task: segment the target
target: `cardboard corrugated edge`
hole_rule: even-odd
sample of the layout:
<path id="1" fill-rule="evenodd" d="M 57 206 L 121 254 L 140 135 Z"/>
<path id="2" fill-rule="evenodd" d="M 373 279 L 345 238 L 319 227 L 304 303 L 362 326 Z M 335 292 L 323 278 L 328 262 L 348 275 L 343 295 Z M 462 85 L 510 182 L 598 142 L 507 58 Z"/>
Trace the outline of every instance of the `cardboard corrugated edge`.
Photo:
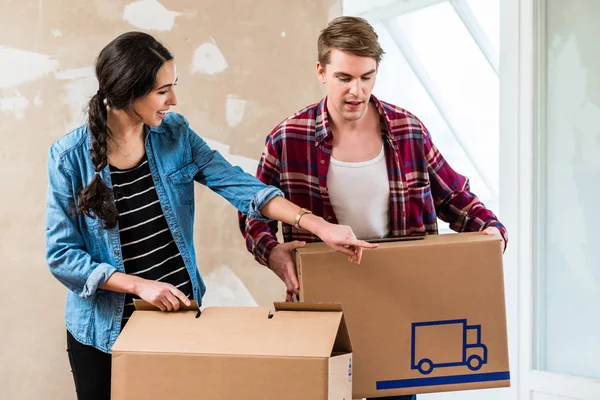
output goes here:
<path id="1" fill-rule="evenodd" d="M 342 313 L 332 352 L 336 351 L 336 349 L 341 349 L 345 352 L 352 353 L 352 346 L 348 330 L 346 324 L 343 312 L 343 308 L 341 303 L 315 302 L 274 302 L 274 305 L 276 312 L 287 311 L 305 311 L 336 312 L 340 312 Z"/>

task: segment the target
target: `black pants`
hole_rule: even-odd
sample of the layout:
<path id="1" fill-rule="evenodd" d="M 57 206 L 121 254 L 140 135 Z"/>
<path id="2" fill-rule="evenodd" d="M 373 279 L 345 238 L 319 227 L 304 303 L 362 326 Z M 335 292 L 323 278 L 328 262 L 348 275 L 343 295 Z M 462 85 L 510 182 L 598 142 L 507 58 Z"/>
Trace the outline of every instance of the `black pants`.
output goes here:
<path id="1" fill-rule="evenodd" d="M 67 330 L 67 350 L 74 380 L 78 400 L 110 400 L 111 380 L 111 355 L 103 352 L 91 346 L 84 345 L 79 342 Z"/>

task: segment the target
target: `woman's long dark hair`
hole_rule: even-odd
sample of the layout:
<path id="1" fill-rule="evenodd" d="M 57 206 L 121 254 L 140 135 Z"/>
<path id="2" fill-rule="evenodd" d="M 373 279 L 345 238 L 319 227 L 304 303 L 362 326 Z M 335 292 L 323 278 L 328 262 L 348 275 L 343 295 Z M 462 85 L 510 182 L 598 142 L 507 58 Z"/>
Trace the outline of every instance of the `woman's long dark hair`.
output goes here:
<path id="1" fill-rule="evenodd" d="M 172 60 L 173 56 L 166 48 L 150 35 L 139 32 L 129 32 L 119 36 L 111 42 L 101 51 L 97 60 L 95 70 L 99 85 L 99 91 L 91 99 L 88 106 L 88 128 L 91 134 L 91 156 L 94 167 L 96 173 L 90 183 L 80 191 L 77 207 L 77 213 L 99 218 L 104 221 L 104 227 L 108 229 L 116 226 L 118 215 L 111 191 L 98 174 L 107 166 L 107 140 L 109 133 L 107 125 L 107 105 L 114 109 L 120 109 L 131 111 L 130 106 L 135 100 L 145 96 L 153 90 L 157 73 L 166 61 Z"/>

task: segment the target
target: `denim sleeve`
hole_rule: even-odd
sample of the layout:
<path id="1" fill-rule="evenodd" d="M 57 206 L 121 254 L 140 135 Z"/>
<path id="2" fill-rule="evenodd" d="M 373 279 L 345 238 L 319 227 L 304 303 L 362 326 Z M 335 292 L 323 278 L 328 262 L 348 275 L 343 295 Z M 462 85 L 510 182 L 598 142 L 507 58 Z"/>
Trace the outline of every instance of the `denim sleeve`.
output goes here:
<path id="1" fill-rule="evenodd" d="M 196 181 L 205 185 L 228 201 L 241 212 L 256 220 L 271 221 L 260 214 L 260 210 L 272 199 L 277 196 L 283 196 L 281 190 L 275 187 L 266 185 L 253 176 L 244 172 L 239 166 L 233 166 L 217 151 L 213 150 L 190 128 L 186 121 L 187 132 L 192 150 L 193 158 L 199 169 L 195 177 Z"/>
<path id="2" fill-rule="evenodd" d="M 53 145 L 50 150 L 48 158 L 48 183 L 46 205 L 45 237 L 46 243 L 46 260 L 51 273 L 64 285 L 70 290 L 85 298 L 94 295 L 98 288 L 104 284 L 117 269 L 110 264 L 95 262 L 89 253 L 85 251 L 83 238 L 78 224 L 78 220 L 73 211 L 75 204 L 75 189 L 70 178 L 69 173 L 60 162 L 58 151 Z"/>

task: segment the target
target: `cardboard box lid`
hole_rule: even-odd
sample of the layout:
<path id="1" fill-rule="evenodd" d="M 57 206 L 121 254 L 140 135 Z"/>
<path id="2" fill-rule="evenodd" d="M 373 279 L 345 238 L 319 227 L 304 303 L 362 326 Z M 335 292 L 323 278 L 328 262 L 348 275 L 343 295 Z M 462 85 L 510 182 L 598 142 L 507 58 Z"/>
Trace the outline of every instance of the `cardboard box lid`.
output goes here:
<path id="1" fill-rule="evenodd" d="M 113 347 L 113 353 L 128 352 L 256 356 L 305 357 L 329 358 L 333 352 L 350 352 L 351 348 L 340 304 L 306 304 L 300 303 L 291 305 L 276 303 L 275 313 L 264 307 L 208 307 L 197 317 L 198 311 L 163 312 L 138 310 L 133 314 Z"/>
<path id="2" fill-rule="evenodd" d="M 501 240 L 498 236 L 486 235 L 480 232 L 459 233 L 453 233 L 433 235 L 408 237 L 381 239 L 372 241 L 380 246 L 376 249 L 364 249 L 365 252 L 399 248 L 400 247 L 435 246 L 446 245 L 458 245 L 462 244 L 469 245 L 474 242 L 498 241 L 500 244 Z M 309 246 L 296 249 L 295 253 L 302 255 L 329 253 L 337 252 L 323 242 L 313 243 Z"/>

